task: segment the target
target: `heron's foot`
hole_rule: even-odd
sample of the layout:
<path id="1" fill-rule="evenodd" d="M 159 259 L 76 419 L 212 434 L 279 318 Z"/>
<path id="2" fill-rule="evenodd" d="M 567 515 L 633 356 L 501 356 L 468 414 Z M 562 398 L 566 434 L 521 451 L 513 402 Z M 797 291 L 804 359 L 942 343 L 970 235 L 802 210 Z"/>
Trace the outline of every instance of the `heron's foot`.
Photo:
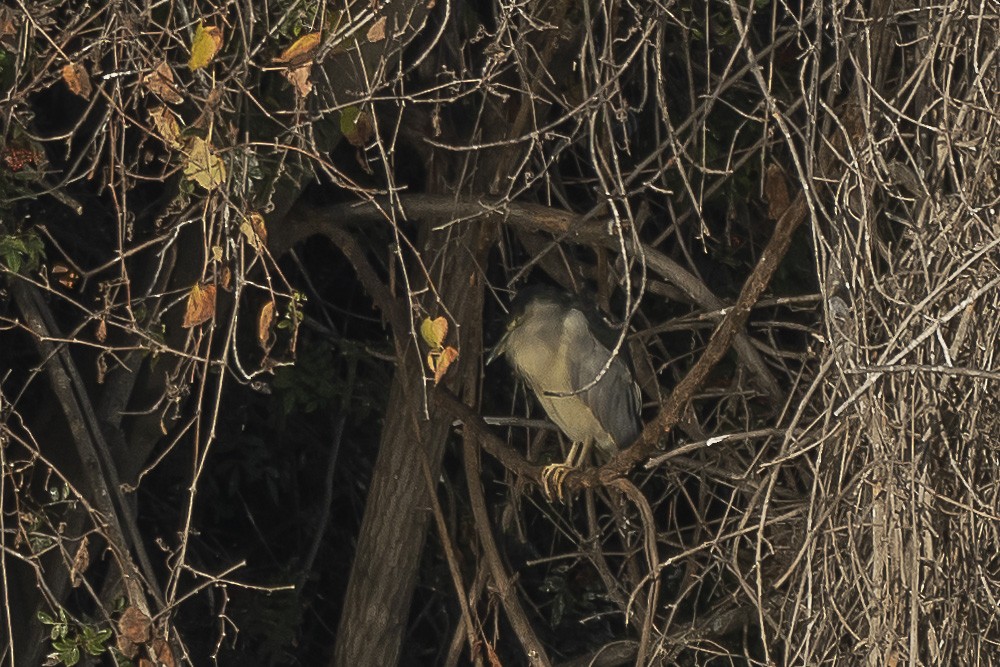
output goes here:
<path id="1" fill-rule="evenodd" d="M 573 443 L 569 454 L 564 463 L 552 464 L 545 467 L 542 472 L 542 479 L 543 491 L 548 501 L 553 502 L 553 487 L 556 497 L 560 503 L 564 502 L 563 493 L 563 486 L 566 476 L 573 470 L 579 467 L 588 457 L 592 444 L 592 440 L 587 440 Z"/>
<path id="2" fill-rule="evenodd" d="M 548 464 L 543 470 L 541 475 L 543 491 L 549 503 L 553 501 L 553 488 L 555 492 L 555 497 L 560 503 L 564 502 L 563 493 L 563 485 L 566 477 L 570 471 L 575 470 L 578 466 L 567 463 Z"/>

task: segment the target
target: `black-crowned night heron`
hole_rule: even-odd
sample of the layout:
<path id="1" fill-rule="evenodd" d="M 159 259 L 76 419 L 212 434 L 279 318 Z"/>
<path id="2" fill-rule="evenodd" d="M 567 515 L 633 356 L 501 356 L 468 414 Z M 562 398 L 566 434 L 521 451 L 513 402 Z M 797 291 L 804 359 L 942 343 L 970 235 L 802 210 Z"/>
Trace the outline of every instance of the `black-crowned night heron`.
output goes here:
<path id="1" fill-rule="evenodd" d="M 570 294 L 547 286 L 533 286 L 520 291 L 512 303 L 506 332 L 492 351 L 487 364 L 502 353 L 535 394 L 547 414 L 573 443 L 565 463 L 550 465 L 542 473 L 545 496 L 552 498 L 550 485 L 555 487 L 557 496 L 562 499 L 562 482 L 569 471 L 585 462 L 592 446 L 606 459 L 633 441 L 640 432 L 640 392 L 625 357 L 625 345 L 620 346 L 618 355 L 611 357 L 621 334 L 605 322 L 598 311 Z"/>

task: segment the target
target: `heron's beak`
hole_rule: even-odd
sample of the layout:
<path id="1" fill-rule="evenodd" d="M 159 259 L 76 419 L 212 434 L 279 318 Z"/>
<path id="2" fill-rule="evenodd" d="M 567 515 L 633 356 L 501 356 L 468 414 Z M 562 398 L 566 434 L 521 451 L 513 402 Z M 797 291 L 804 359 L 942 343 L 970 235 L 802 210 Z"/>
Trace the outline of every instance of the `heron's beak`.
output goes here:
<path id="1" fill-rule="evenodd" d="M 490 364 L 498 357 L 505 352 L 508 344 L 508 339 L 510 335 L 510 330 L 508 330 L 499 341 L 489 352 L 489 354 L 486 360 L 486 365 Z"/>

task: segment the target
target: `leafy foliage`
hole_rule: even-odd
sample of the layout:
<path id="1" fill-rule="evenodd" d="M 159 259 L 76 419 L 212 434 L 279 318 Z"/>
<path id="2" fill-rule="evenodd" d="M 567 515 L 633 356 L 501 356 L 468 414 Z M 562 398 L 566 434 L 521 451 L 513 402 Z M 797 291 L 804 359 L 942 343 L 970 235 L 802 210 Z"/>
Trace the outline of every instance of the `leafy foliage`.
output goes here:
<path id="1" fill-rule="evenodd" d="M 29 272 L 37 270 L 40 266 L 45 253 L 44 244 L 37 232 L 33 230 L 15 234 L 0 234 L 0 260 L 11 273 L 19 273 L 23 270 Z"/>
<path id="2" fill-rule="evenodd" d="M 77 664 L 84 655 L 100 656 L 109 650 L 105 645 L 112 636 L 113 632 L 110 628 L 100 629 L 98 625 L 78 623 L 69 619 L 64 609 L 58 608 L 58 619 L 45 612 L 38 612 L 38 621 L 50 628 L 49 636 L 52 650 L 44 664 L 49 666 L 61 664 L 70 667 Z"/>

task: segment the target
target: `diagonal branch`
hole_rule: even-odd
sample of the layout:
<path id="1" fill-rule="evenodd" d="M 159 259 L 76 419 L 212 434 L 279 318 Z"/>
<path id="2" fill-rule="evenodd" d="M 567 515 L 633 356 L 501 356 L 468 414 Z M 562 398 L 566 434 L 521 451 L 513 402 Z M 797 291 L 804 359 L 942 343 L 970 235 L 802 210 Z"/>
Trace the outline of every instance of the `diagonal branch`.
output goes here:
<path id="1" fill-rule="evenodd" d="M 679 421 L 687 404 L 704 384 L 710 372 L 726 354 L 738 334 L 745 327 L 750 311 L 763 294 L 790 245 L 794 232 L 809 214 L 810 190 L 802 189 L 778 221 L 774 231 L 757 264 L 746 281 L 736 302 L 712 335 L 701 357 L 669 396 L 657 417 L 647 424 L 638 440 L 630 447 L 618 453 L 602 467 L 585 471 L 572 471 L 564 481 L 568 489 L 607 483 L 628 473 L 635 466 L 657 452 L 659 439 L 671 430 Z M 823 150 L 821 160 L 830 171 L 843 147 L 864 129 L 859 110 L 852 106 L 847 108 L 842 117 L 843 132 L 836 131 L 830 142 L 833 150 Z"/>
<path id="2" fill-rule="evenodd" d="M 145 581 L 156 601 L 162 604 L 162 596 L 134 517 L 122 493 L 116 465 L 102 433 L 82 379 L 66 347 L 55 345 L 52 340 L 60 337 L 52 317 L 35 287 L 19 280 L 13 284 L 13 293 L 42 360 L 54 392 L 58 396 L 90 489 L 95 492 L 90 500 L 100 513 L 103 532 L 117 558 L 128 594 L 130 603 L 149 613 L 148 604 L 140 582 Z M 133 553 L 142 565 L 141 572 L 132 559 Z"/>

